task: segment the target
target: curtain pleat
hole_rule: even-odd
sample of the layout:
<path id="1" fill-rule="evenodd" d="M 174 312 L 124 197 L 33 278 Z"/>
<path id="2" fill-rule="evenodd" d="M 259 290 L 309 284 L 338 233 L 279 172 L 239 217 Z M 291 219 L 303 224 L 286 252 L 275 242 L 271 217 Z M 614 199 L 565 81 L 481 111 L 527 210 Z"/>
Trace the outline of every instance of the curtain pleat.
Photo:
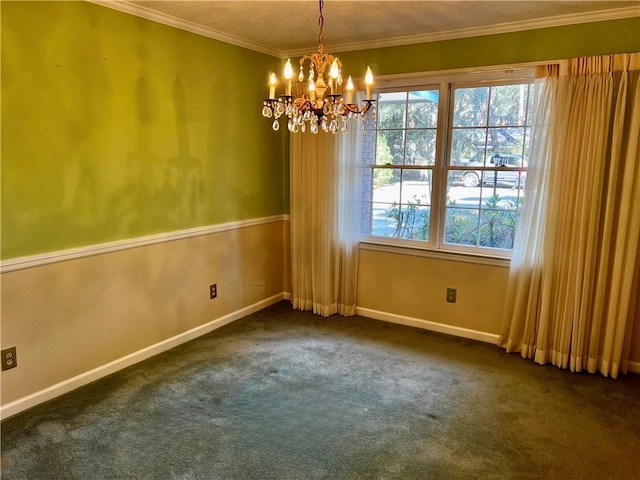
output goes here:
<path id="1" fill-rule="evenodd" d="M 626 319 L 626 322 L 606 324 L 600 346 L 601 356 L 592 356 L 589 360 L 591 366 L 615 377 L 619 371 L 626 373 L 632 337 L 626 333 L 632 331 L 636 300 L 638 293 L 638 272 L 640 268 L 639 248 L 640 236 L 640 152 L 638 146 L 640 135 L 640 72 L 634 71 L 632 76 L 626 69 L 621 75 L 614 120 L 611 146 L 612 158 L 619 158 L 621 162 L 612 162 L 612 169 L 616 174 L 610 175 L 608 184 L 611 195 L 607 203 L 604 221 L 607 226 L 603 243 L 608 249 L 602 249 L 599 263 L 603 278 L 609 278 L 608 282 L 599 285 L 596 294 L 604 314 L 598 317 Z M 605 253 L 611 251 L 620 252 L 612 258 Z"/>
<path id="2" fill-rule="evenodd" d="M 526 200 L 516 237 L 499 345 L 542 364 L 549 363 L 575 371 L 599 372 L 614 377 L 627 371 L 638 290 L 638 245 L 640 237 L 640 170 L 638 154 L 640 104 L 638 70 L 628 71 L 631 56 L 627 55 L 623 72 L 614 72 L 614 55 L 576 59 L 569 62 L 570 73 L 558 76 L 554 70 L 539 85 L 538 109 L 535 121 L 525 196 Z"/>

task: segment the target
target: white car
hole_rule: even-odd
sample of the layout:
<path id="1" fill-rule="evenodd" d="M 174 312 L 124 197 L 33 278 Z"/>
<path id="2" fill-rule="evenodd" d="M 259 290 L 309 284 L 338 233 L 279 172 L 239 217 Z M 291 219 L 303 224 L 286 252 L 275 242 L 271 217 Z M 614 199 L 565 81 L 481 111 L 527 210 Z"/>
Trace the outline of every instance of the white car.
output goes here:
<path id="1" fill-rule="evenodd" d="M 490 185 L 516 187 L 523 187 L 526 179 L 526 174 L 527 162 L 517 155 L 496 153 L 491 156 L 488 161 L 501 169 L 491 171 L 469 170 L 460 172 L 462 182 L 465 187 L 478 187 L 481 177 L 483 184 Z"/>

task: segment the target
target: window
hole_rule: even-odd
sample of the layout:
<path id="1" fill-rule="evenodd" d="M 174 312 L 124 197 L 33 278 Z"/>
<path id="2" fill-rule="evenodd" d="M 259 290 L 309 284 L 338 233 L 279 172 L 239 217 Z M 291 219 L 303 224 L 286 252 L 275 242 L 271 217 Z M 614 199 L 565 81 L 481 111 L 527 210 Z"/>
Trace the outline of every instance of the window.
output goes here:
<path id="1" fill-rule="evenodd" d="M 512 248 L 515 228 L 522 205 L 528 158 L 529 139 L 534 94 L 531 77 L 520 75 L 517 79 L 481 81 L 443 81 L 418 87 L 384 89 L 377 93 L 377 115 L 375 120 L 369 120 L 363 144 L 361 221 L 360 230 L 367 240 L 442 250 L 459 251 L 509 257 Z"/>

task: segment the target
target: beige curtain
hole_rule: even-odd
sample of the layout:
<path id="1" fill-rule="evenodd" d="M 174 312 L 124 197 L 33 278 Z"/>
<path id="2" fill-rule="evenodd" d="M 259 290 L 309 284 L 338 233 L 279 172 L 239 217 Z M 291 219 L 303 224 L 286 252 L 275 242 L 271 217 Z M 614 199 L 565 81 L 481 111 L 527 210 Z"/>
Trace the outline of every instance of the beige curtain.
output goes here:
<path id="1" fill-rule="evenodd" d="M 640 134 L 640 53 L 575 59 L 563 65 L 549 68 L 547 77 L 539 85 L 539 95 L 525 195 L 526 200 L 515 242 L 508 289 L 503 316 L 503 330 L 498 344 L 542 364 L 549 363 L 576 371 L 600 372 L 613 377 L 627 372 L 633 324 L 640 328 L 639 312 L 635 311 L 638 289 L 640 222 L 640 156 L 638 145 Z"/>
<path id="2" fill-rule="evenodd" d="M 302 310 L 311 310 L 318 315 L 327 316 L 337 313 L 347 316 L 356 314 L 356 295 L 358 256 L 356 211 L 357 185 L 355 162 L 359 151 L 360 136 L 358 126 L 354 121 L 349 133 L 333 135 L 322 131 L 317 134 L 305 133 L 291 134 L 291 217 L 292 299 L 293 307 Z"/>

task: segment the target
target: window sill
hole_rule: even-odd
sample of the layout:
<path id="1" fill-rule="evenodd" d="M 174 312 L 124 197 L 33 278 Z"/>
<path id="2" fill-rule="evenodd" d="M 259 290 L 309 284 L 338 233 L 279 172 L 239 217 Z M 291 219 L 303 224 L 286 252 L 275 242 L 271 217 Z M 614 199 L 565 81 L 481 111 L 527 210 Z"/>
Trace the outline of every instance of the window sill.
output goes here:
<path id="1" fill-rule="evenodd" d="M 402 245 L 389 244 L 381 242 L 365 240 L 360 242 L 360 249 L 379 252 L 406 255 L 451 261 L 477 264 L 495 266 L 505 268 L 509 268 L 511 262 L 509 258 L 492 256 L 480 254 L 474 254 L 465 252 L 441 250 L 435 250 Z"/>

